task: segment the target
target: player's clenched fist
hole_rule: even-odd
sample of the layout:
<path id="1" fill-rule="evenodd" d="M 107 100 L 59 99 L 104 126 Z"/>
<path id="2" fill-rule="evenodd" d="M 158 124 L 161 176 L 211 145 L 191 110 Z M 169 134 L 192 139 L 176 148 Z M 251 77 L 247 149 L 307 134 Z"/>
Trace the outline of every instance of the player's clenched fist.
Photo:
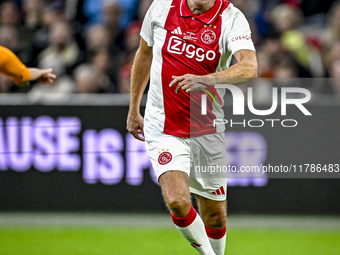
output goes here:
<path id="1" fill-rule="evenodd" d="M 144 120 L 140 113 L 130 112 L 129 112 L 127 120 L 127 130 L 137 139 L 141 141 L 145 141 L 144 137 L 140 136 L 141 135 L 145 136 L 144 135 L 143 127 L 144 125 Z"/>

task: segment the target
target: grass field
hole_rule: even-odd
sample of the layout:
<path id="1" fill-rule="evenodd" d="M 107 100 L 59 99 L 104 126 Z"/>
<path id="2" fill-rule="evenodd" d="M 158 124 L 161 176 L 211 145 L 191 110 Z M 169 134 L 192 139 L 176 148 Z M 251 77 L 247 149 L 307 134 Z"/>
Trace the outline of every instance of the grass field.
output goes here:
<path id="1" fill-rule="evenodd" d="M 0 255 L 18 254 L 29 255 L 52 254 L 59 255 L 102 255 L 106 254 L 123 255 L 179 255 L 198 254 L 181 236 L 169 222 L 167 216 L 127 216 L 121 215 L 116 217 L 112 216 L 85 216 L 79 215 L 57 216 L 21 215 L 0 214 Z M 229 219 L 230 225 L 228 232 L 227 254 L 234 255 L 317 255 L 331 255 L 340 254 L 340 218 L 334 218 L 328 221 L 323 218 L 309 218 L 279 217 L 273 218 L 272 217 L 250 217 Z M 247 220 L 251 226 L 247 229 Z M 132 222 L 145 222 L 138 224 Z"/>

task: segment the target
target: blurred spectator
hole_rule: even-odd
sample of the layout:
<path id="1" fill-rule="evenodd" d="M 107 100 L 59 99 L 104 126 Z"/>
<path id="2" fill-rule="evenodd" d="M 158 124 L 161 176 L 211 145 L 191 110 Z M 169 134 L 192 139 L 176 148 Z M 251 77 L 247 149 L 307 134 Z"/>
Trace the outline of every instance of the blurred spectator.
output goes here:
<path id="1" fill-rule="evenodd" d="M 73 69 L 80 59 L 81 53 L 79 48 L 73 37 L 73 33 L 70 24 L 65 21 L 60 21 L 52 25 L 49 38 L 49 45 L 39 56 L 40 61 L 44 61 L 45 58 L 49 58 L 51 56 L 57 55 L 62 61 L 66 69 L 66 73 L 72 73 Z"/>
<path id="2" fill-rule="evenodd" d="M 83 11 L 85 15 L 88 19 L 88 25 L 98 24 L 104 22 L 106 18 L 106 9 L 109 8 L 108 13 L 109 11 L 111 16 L 118 20 L 116 21 L 120 28 L 124 28 L 128 26 L 131 21 L 136 18 L 137 14 L 138 0 L 85 0 L 83 6 Z M 112 6 L 116 6 L 114 12 L 112 12 Z M 116 11 L 119 10 L 119 13 Z"/>
<path id="3" fill-rule="evenodd" d="M 77 92 L 80 93 L 99 93 L 103 92 L 103 86 L 99 71 L 93 66 L 89 64 L 85 64 L 78 66 L 74 73 L 74 77 L 76 82 L 77 88 Z"/>
<path id="4" fill-rule="evenodd" d="M 48 4 L 44 5 L 42 18 L 43 26 L 49 27 L 58 22 L 65 21 L 66 19 L 66 17 L 63 3 L 58 1 L 57 2 L 53 2 L 50 4 Z"/>
<path id="5" fill-rule="evenodd" d="M 20 49 L 21 45 L 20 46 L 19 33 L 16 27 L 12 26 L 2 26 L 0 29 L 0 45 L 1 45 L 8 48 L 17 54 Z"/>
<path id="6" fill-rule="evenodd" d="M 109 35 L 109 31 L 106 26 L 102 25 L 94 25 L 87 30 L 86 37 L 86 42 L 89 58 L 91 63 L 97 67 L 102 73 L 106 73 L 106 76 L 108 76 L 110 81 L 110 85 L 108 88 L 108 92 L 119 92 L 115 84 L 117 84 L 118 71 L 124 58 L 124 54 L 121 49 L 117 47 L 114 43 L 110 41 Z M 105 71 L 102 69 L 106 69 Z"/>
<path id="7" fill-rule="evenodd" d="M 332 44 L 324 59 L 325 61 L 325 65 L 326 67 L 331 66 L 329 65 L 337 59 L 340 59 L 340 41 L 336 41 L 336 42 Z"/>
<path id="8" fill-rule="evenodd" d="M 337 93 L 340 94 L 340 82 L 339 84 L 340 78 L 340 58 L 336 59 L 332 62 L 330 64 L 328 68 L 330 77 L 332 78 L 336 78 L 338 79 L 337 88 Z"/>
<path id="9" fill-rule="evenodd" d="M 114 93 L 118 92 L 118 88 L 116 86 L 113 82 L 114 80 L 115 82 L 114 77 L 110 77 L 109 72 L 112 69 L 108 52 L 104 47 L 93 52 L 93 54 L 91 58 L 91 62 L 92 66 L 96 68 L 99 73 L 100 78 L 101 82 L 101 88 L 102 86 L 104 92 L 109 93 Z"/>
<path id="10" fill-rule="evenodd" d="M 13 81 L 9 77 L 5 75 L 0 73 L 0 93 L 5 93 L 14 92 L 15 88 L 17 87 Z"/>
<path id="11" fill-rule="evenodd" d="M 330 78 L 323 88 L 322 93 L 331 94 L 336 94 L 340 95 L 340 41 L 336 41 L 332 46 L 327 56 L 325 63 L 327 70 L 328 75 Z"/>
<path id="12" fill-rule="evenodd" d="M 234 5 L 234 6 L 241 10 L 244 15 L 251 21 L 253 21 L 257 11 L 258 11 L 260 2 L 259 0 L 233 0 L 231 1 Z"/>
<path id="13" fill-rule="evenodd" d="M 277 6 L 276 6 L 272 13 L 272 18 L 273 24 L 275 28 L 281 35 L 281 41 L 284 47 L 290 51 L 294 53 L 299 63 L 304 67 L 308 67 L 311 57 L 309 49 L 305 42 L 303 35 L 296 29 L 302 20 L 302 14 L 299 9 L 297 9 L 287 4 L 282 4 Z"/>
<path id="14" fill-rule="evenodd" d="M 19 10 L 17 3 L 13 1 L 5 1 L 0 4 L 0 45 L 4 46 L 8 48 L 13 51 L 17 55 L 18 55 L 21 60 L 25 62 L 27 61 L 27 57 L 25 49 L 27 41 L 22 40 L 21 36 L 24 31 L 21 26 L 20 21 L 21 16 Z"/>
<path id="15" fill-rule="evenodd" d="M 258 77 L 263 78 L 273 78 L 274 76 L 270 60 L 269 54 L 263 51 L 259 51 L 257 54 L 258 66 Z"/>
<path id="16" fill-rule="evenodd" d="M 287 31 L 294 30 L 296 30 L 298 26 L 299 26 L 303 19 L 303 17 L 302 13 L 299 9 L 288 4 L 280 4 L 275 7 L 271 13 L 272 17 L 273 24 L 278 32 L 283 33 Z"/>
<path id="17" fill-rule="evenodd" d="M 95 51 L 92 57 L 91 62 L 97 69 L 103 75 L 107 73 L 109 65 L 109 57 L 107 51 L 104 49 Z"/>
<path id="18" fill-rule="evenodd" d="M 47 55 L 40 63 L 38 68 L 52 68 L 54 73 L 56 74 L 57 78 L 52 85 L 37 84 L 30 90 L 29 94 L 33 97 L 39 98 L 44 96 L 44 94 L 57 94 L 60 96 L 70 93 L 75 92 L 76 88 L 75 84 L 71 77 L 65 74 L 65 68 L 64 63 L 61 58 L 57 55 Z"/>
<path id="19" fill-rule="evenodd" d="M 328 25 L 328 29 L 326 31 L 325 41 L 325 45 L 326 49 L 329 49 L 333 43 L 337 42 L 335 41 L 340 41 L 340 1 L 337 1 L 332 7 L 329 17 Z"/>
<path id="20" fill-rule="evenodd" d="M 279 33 L 272 33 L 264 39 L 263 38 L 262 43 L 258 48 L 257 52 L 258 68 L 258 76 L 264 78 L 274 78 L 273 65 L 272 61 L 273 63 L 274 58 L 278 55 L 282 56 L 283 52 L 283 51 Z"/>
<path id="21" fill-rule="evenodd" d="M 33 66 L 37 65 L 38 60 L 37 59 L 39 53 L 49 46 L 51 42 L 50 30 L 53 25 L 60 22 L 65 22 L 65 17 L 64 6 L 62 2 L 58 1 L 49 4 L 45 4 L 41 2 L 40 8 L 42 8 L 42 14 L 40 18 L 41 26 L 38 26 L 36 30 L 31 37 L 31 58 L 32 58 L 31 62 Z M 35 0 L 27 0 L 30 1 L 37 1 Z"/>
<path id="22" fill-rule="evenodd" d="M 0 24 L 1 26 L 5 25 L 10 26 L 17 26 L 19 23 L 20 19 L 20 15 L 17 4 L 15 2 L 11 1 L 4 1 L 0 6 Z"/>
<path id="23" fill-rule="evenodd" d="M 329 76 L 330 74 L 331 79 L 329 79 L 330 85 L 332 90 L 332 94 L 335 94 L 340 95 L 340 58 L 335 60 L 331 63 L 330 64 L 328 68 Z"/>
<path id="24" fill-rule="evenodd" d="M 81 91 L 112 93 L 128 93 L 130 89 L 130 78 L 133 57 L 139 45 L 140 38 L 139 34 L 141 22 L 153 0 L 0 0 L 0 44 L 12 49 L 27 66 L 50 66 L 54 63 L 54 68 L 61 69 L 57 85 L 48 90 L 52 93 L 69 93 L 76 90 L 75 84 L 67 74 L 76 76 L 75 69 L 79 66 L 83 67 L 77 74 L 82 77 L 90 77 L 88 70 L 96 70 L 98 79 L 92 89 L 85 80 L 83 87 L 90 87 Z M 253 31 L 252 37 L 256 44 L 259 67 L 259 77 L 267 78 L 288 77 L 338 77 L 338 70 L 340 55 L 340 1 L 328 0 L 323 1 L 311 0 L 230 0 L 234 5 L 243 11 L 248 19 Z M 254 93 L 259 100 L 264 100 L 271 95 L 270 84 L 254 82 Z M 338 93 L 337 87 L 329 82 L 327 85 L 312 89 L 324 93 Z M 16 87 L 12 87 L 12 83 L 2 78 L 0 91 L 16 92 Z M 47 88 L 37 84 L 31 91 L 43 91 Z M 327 15 L 328 24 L 324 23 Z M 332 8 L 328 11 L 333 2 Z"/>
<path id="25" fill-rule="evenodd" d="M 122 11 L 119 4 L 117 0 L 103 0 L 102 10 L 101 11 L 103 22 L 108 25 L 112 25 L 118 27 L 116 28 L 120 28 L 119 20 L 122 13 Z"/>
<path id="26" fill-rule="evenodd" d="M 139 46 L 140 40 L 140 32 L 142 24 L 141 23 L 136 21 L 137 22 L 132 22 L 129 26 L 126 31 L 125 41 L 124 46 L 125 44 L 125 50 L 129 53 L 135 53 L 137 50 Z"/>
<path id="27" fill-rule="evenodd" d="M 95 25 L 90 27 L 87 31 L 86 36 L 86 42 L 87 48 L 90 52 L 91 51 L 98 49 L 104 49 L 108 48 L 110 43 L 109 36 L 109 32 L 107 28 L 103 25 Z"/>
<path id="28" fill-rule="evenodd" d="M 24 21 L 25 28 L 30 30 L 31 31 L 35 32 L 36 30 L 42 26 L 43 5 L 43 4 L 42 0 L 23 0 L 23 8 L 24 14 L 25 14 L 23 19 Z"/>
<path id="29" fill-rule="evenodd" d="M 297 72 L 298 70 L 293 59 L 292 59 L 286 55 L 279 55 L 275 57 L 272 62 L 273 66 L 273 75 L 275 78 L 282 79 L 286 79 L 293 78 L 297 77 Z"/>
<path id="30" fill-rule="evenodd" d="M 139 46 L 140 37 L 139 35 L 141 28 L 141 23 L 139 22 L 132 22 L 127 29 L 125 40 L 125 43 L 124 43 L 126 51 L 123 64 L 119 71 L 119 91 L 122 93 L 129 93 L 130 91 L 130 86 L 131 70 L 132 68 L 134 55 Z"/>
<path id="31" fill-rule="evenodd" d="M 117 45 L 121 44 L 122 38 L 121 40 L 122 34 L 123 32 L 119 23 L 121 12 L 120 6 L 116 0 L 104 0 L 103 5 L 103 17 L 104 23 L 107 28 L 109 32 L 109 37 L 111 42 Z"/>
<path id="32" fill-rule="evenodd" d="M 301 77 L 307 77 L 311 76 L 317 77 L 323 74 L 321 59 L 319 52 L 310 45 L 308 45 L 305 39 L 303 34 L 298 30 L 298 26 L 299 26 L 303 19 L 303 14 L 299 9 L 288 4 L 281 4 L 276 6 L 272 12 L 272 18 L 273 24 L 276 29 L 281 35 L 281 42 L 284 48 L 292 53 L 296 61 L 299 65 L 300 71 L 304 71 L 299 73 Z"/>
<path id="33" fill-rule="evenodd" d="M 131 56 L 131 61 L 127 62 L 120 68 L 119 75 L 119 92 L 122 93 L 130 93 L 130 82 L 131 74 L 132 62 L 133 58 Z"/>
<path id="34" fill-rule="evenodd" d="M 48 14 L 46 18 L 49 19 L 49 23 L 52 24 L 59 21 L 66 21 L 67 19 L 66 13 L 65 10 L 65 5 L 64 1 L 58 0 L 53 0 L 55 1 L 50 1 L 50 2 L 47 6 L 47 10 Z"/>

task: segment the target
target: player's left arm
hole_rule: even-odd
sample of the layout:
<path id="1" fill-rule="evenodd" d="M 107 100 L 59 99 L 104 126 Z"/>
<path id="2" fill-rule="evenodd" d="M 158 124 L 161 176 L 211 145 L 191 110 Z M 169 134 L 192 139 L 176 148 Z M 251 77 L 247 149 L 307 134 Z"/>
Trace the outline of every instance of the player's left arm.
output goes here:
<path id="1" fill-rule="evenodd" d="M 51 68 L 47 69 L 29 68 L 26 67 L 13 52 L 6 48 L 0 45 L 0 72 L 10 76 L 13 81 L 18 85 L 24 87 L 29 87 L 29 81 L 36 80 L 43 83 L 49 84 L 53 83 L 53 82 L 56 77 L 52 72 Z"/>
<path id="2" fill-rule="evenodd" d="M 204 78 L 208 78 L 209 85 L 213 86 L 214 84 L 219 83 L 226 83 L 235 85 L 244 83 L 252 80 L 257 77 L 257 72 L 258 68 L 256 55 L 254 51 L 250 50 L 238 50 L 234 55 L 238 63 L 228 68 L 223 71 L 210 74 L 202 77 Z"/>
<path id="3" fill-rule="evenodd" d="M 244 83 L 256 78 L 257 76 L 257 70 L 258 68 L 256 55 L 254 51 L 250 50 L 238 50 L 234 55 L 238 62 L 234 65 L 220 72 L 217 72 L 202 76 L 188 74 L 181 76 L 172 76 L 173 80 L 169 86 L 171 87 L 178 83 L 176 90 L 176 94 L 181 89 L 187 93 L 197 89 L 200 85 L 200 84 L 192 82 L 191 78 L 197 80 L 203 77 L 202 82 L 208 85 L 212 86 L 218 83 L 222 83 L 231 84 L 235 85 Z"/>

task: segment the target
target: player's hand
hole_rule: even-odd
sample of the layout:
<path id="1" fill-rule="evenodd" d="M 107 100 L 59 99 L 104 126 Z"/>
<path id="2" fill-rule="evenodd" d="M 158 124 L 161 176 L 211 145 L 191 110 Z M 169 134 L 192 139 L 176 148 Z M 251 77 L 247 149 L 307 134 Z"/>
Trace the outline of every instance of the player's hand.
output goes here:
<path id="1" fill-rule="evenodd" d="M 198 90 L 199 88 L 203 88 L 205 87 L 204 83 L 198 81 L 200 76 L 189 74 L 185 74 L 187 75 L 179 76 L 172 76 L 173 80 L 169 85 L 169 87 L 173 87 L 174 85 L 178 83 L 178 84 L 175 91 L 177 94 L 181 88 L 184 92 L 189 93 L 192 91 Z"/>
<path id="2" fill-rule="evenodd" d="M 141 141 L 145 141 L 145 138 L 139 135 L 144 135 L 143 126 L 144 128 L 144 120 L 140 113 L 129 112 L 127 120 L 127 130 L 137 139 Z"/>
<path id="3" fill-rule="evenodd" d="M 47 69 L 29 68 L 30 73 L 31 71 L 31 76 L 30 80 L 32 81 L 35 80 L 40 82 L 44 84 L 52 84 L 56 78 L 56 75 L 52 73 L 52 68 Z"/>

